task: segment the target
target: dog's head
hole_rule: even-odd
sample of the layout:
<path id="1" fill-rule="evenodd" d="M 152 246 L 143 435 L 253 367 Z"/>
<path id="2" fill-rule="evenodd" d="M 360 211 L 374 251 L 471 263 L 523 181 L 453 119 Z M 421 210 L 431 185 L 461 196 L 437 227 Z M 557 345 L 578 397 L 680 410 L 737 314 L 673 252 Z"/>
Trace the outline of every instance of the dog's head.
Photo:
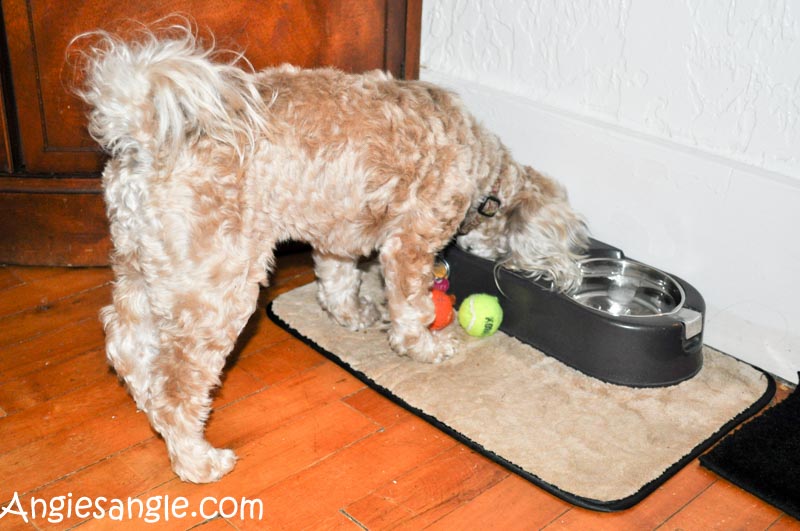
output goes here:
<path id="1" fill-rule="evenodd" d="M 581 279 L 580 269 L 577 264 L 588 244 L 588 232 L 584 219 L 569 206 L 566 193 L 561 185 L 526 166 L 524 181 L 510 197 L 505 198 L 500 210 L 492 217 L 483 217 L 475 228 L 456 239 L 459 247 L 477 256 L 496 261 L 502 266 L 553 282 L 554 288 L 563 291 L 570 291 L 577 287 Z"/>

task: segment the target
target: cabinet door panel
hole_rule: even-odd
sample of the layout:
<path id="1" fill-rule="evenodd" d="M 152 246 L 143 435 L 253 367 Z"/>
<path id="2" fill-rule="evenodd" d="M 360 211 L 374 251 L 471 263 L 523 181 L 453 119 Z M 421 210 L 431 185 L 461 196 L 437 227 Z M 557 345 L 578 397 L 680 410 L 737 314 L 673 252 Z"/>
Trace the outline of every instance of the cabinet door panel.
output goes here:
<path id="1" fill-rule="evenodd" d="M 68 89 L 75 81 L 75 75 L 66 59 L 68 44 L 75 35 L 97 28 L 115 29 L 133 20 L 151 23 L 175 13 L 187 13 L 196 23 L 202 36 L 213 32 L 218 48 L 241 49 L 256 68 L 288 62 L 303 66 L 335 65 L 351 72 L 386 67 L 402 77 L 402 63 L 397 63 L 397 50 L 404 50 L 404 43 L 387 42 L 387 25 L 405 27 L 405 3 L 398 0 L 362 0 L 351 2 L 314 0 L 248 1 L 189 0 L 122 2 L 111 0 L 76 2 L 60 0 L 3 0 L 3 7 L 8 39 L 13 84 L 20 124 L 20 133 L 25 169 L 33 173 L 69 172 L 74 173 L 91 173 L 101 170 L 102 158 L 85 131 L 84 108 Z"/>
<path id="2" fill-rule="evenodd" d="M 202 37 L 216 36 L 216 48 L 243 51 L 256 69 L 287 62 L 306 67 L 333 65 L 352 72 L 380 68 L 390 71 L 397 77 L 412 78 L 418 74 L 421 0 L 226 0 L 141 0 L 134 3 L 115 0 L 1 0 L 2 15 L 6 36 L 2 57 L 7 57 L 8 68 L 0 71 L 6 75 L 4 89 L 9 89 L 7 120 L 2 120 L 0 151 L 0 224 L 4 229 L 0 238 L 0 263 L 51 265 L 104 265 L 110 246 L 98 175 L 104 159 L 85 130 L 85 110 L 69 88 L 76 85 L 76 74 L 68 61 L 67 47 L 74 36 L 95 29 L 134 28 L 133 21 L 149 24 L 175 13 L 186 14 L 195 22 Z"/>
<path id="3" fill-rule="evenodd" d="M 94 266 L 107 264 L 110 247 L 109 230 L 98 179 L 45 179 L 29 178 L 25 179 L 0 177 L 0 233 L 0 263 L 44 265 L 67 265 Z"/>

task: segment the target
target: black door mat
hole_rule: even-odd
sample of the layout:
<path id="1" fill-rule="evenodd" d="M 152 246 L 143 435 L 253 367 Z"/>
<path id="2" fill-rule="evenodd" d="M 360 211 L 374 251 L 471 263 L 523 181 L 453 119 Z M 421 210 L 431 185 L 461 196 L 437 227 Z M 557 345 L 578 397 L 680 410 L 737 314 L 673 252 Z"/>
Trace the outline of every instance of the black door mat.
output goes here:
<path id="1" fill-rule="evenodd" d="M 795 518 L 800 519 L 800 392 L 796 389 L 791 395 L 725 438 L 708 453 L 700 457 L 701 464 L 725 479 L 780 509 Z"/>

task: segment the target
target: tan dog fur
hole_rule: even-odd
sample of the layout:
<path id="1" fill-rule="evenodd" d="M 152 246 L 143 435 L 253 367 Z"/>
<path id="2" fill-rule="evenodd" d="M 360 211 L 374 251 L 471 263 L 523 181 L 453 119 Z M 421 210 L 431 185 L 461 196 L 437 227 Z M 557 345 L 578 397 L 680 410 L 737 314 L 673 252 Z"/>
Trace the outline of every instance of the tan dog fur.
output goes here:
<path id="1" fill-rule="evenodd" d="M 199 483 L 217 480 L 235 465 L 233 451 L 213 448 L 203 437 L 204 425 L 210 409 L 210 391 L 218 384 L 225 359 L 255 307 L 260 284 L 266 285 L 276 243 L 290 238 L 312 244 L 320 305 L 341 325 L 357 331 L 381 318 L 382 309 L 359 297 L 358 259 L 377 252 L 385 279 L 391 348 L 424 363 L 446 360 L 456 348 L 446 331 L 433 333 L 428 328 L 434 316 L 430 294 L 434 256 L 454 237 L 460 224 L 491 190 L 503 201 L 499 212 L 459 238 L 460 245 L 480 255 L 552 280 L 559 289 L 569 289 L 580 280 L 575 261 L 587 239 L 584 223 L 569 207 L 564 190 L 554 181 L 514 161 L 499 140 L 477 123 L 453 94 L 424 82 L 396 80 L 379 71 L 354 76 L 331 68 L 312 70 L 283 66 L 255 72 L 215 58 L 212 50 L 203 48 L 188 27 L 178 26 L 157 36 L 144 31 L 131 41 L 95 32 L 85 53 L 85 83 L 79 93 L 90 106 L 89 131 L 111 157 L 102 176 L 114 247 L 112 260 L 116 277 L 112 304 L 103 310 L 109 360 L 155 428 L 165 439 L 175 472 L 183 479 Z"/>

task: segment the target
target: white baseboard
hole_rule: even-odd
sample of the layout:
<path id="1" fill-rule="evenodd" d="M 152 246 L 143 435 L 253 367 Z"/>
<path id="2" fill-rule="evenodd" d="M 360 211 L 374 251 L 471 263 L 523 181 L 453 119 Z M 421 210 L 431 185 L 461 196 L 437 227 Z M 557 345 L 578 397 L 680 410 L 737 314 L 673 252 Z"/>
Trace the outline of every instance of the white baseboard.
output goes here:
<path id="1" fill-rule="evenodd" d="M 707 309 L 704 339 L 708 344 L 792 382 L 797 382 L 800 360 L 800 176 L 783 176 L 707 153 L 550 108 L 492 88 L 424 69 L 421 78 L 458 91 L 471 111 L 511 149 L 517 159 L 555 177 L 567 186 L 573 205 L 586 216 L 595 237 L 623 249 L 627 255 L 681 277 L 698 289 L 705 298 Z"/>

